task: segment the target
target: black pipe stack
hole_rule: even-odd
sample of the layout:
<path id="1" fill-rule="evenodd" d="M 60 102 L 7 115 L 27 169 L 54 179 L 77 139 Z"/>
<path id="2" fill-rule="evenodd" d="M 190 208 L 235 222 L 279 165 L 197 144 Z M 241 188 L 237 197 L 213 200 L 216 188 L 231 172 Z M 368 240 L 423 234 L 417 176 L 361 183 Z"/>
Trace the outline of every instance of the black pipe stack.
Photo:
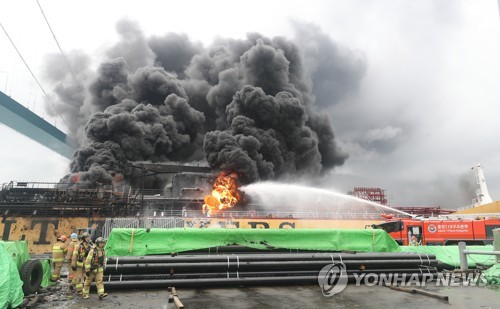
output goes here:
<path id="1" fill-rule="evenodd" d="M 345 274 L 350 281 L 354 281 L 354 275 L 373 273 L 380 274 L 397 274 L 402 277 L 404 273 L 408 279 L 412 274 L 431 276 L 436 276 L 438 262 L 435 255 L 423 255 L 412 253 L 350 253 L 328 252 L 300 252 L 296 253 L 269 251 L 256 252 L 252 250 L 226 248 L 215 254 L 203 254 L 199 252 L 195 254 L 146 256 L 136 257 L 108 257 L 104 278 L 106 289 L 134 289 L 180 287 L 188 288 L 227 287 L 258 285 L 273 285 L 314 284 L 318 282 L 318 274 L 325 265 L 342 262 L 345 266 Z"/>

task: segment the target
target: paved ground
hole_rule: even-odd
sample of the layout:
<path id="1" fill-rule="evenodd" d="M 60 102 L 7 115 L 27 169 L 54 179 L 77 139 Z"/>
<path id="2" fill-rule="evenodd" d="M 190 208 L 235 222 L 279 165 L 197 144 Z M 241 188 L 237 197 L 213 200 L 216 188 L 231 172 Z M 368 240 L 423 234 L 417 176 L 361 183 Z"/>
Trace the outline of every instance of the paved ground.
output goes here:
<path id="1" fill-rule="evenodd" d="M 318 285 L 310 285 L 308 286 L 271 287 L 185 289 L 178 289 L 177 293 L 186 308 L 242 308 L 342 308 L 500 308 L 500 287 L 442 287 L 426 286 L 425 290 L 449 296 L 449 304 L 431 297 L 392 290 L 386 287 L 377 286 L 371 287 L 350 285 L 341 293 L 329 298 L 323 296 Z M 52 301 L 38 305 L 36 308 L 68 308 L 73 309 L 96 308 L 108 309 L 123 308 L 175 308 L 174 304 L 168 302 L 169 291 L 163 290 L 150 290 L 148 291 L 110 291 L 108 298 L 99 301 L 94 291 L 89 299 L 78 298 L 71 300 L 57 300 L 64 298 L 64 293 L 55 294 Z"/>

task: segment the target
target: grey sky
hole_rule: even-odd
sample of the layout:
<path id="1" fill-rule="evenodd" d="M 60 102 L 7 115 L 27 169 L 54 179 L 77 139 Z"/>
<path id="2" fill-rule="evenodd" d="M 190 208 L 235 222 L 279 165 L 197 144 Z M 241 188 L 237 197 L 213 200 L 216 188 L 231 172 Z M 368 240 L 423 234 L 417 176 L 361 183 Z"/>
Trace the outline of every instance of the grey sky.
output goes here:
<path id="1" fill-rule="evenodd" d="M 94 1 L 76 2 L 39 0 L 64 51 L 68 53 L 78 49 L 98 60 L 117 40 L 116 22 L 125 16 L 138 22 L 146 36 L 162 36 L 169 32 L 185 34 L 193 41 L 207 46 L 217 37 L 243 39 L 248 32 L 258 32 L 267 37 L 282 36 L 307 44 L 311 41 L 303 29 L 328 37 L 340 48 L 335 51 L 329 46 L 318 46 L 319 52 L 308 61 L 320 61 L 318 67 L 328 72 L 329 66 L 339 70 L 339 64 L 328 63 L 328 53 L 355 54 L 363 61 L 359 74 L 364 76 L 356 87 L 346 81 L 352 91 L 338 99 L 332 97 L 332 102 L 316 102 L 322 110 L 330 115 L 338 142 L 350 156 L 346 163 L 315 183 L 320 186 L 331 187 L 343 192 L 355 186 L 372 186 L 386 189 L 392 205 L 439 205 L 451 208 L 465 206 L 474 197 L 470 187 L 474 179 L 470 167 L 479 162 L 483 164 L 490 193 L 495 201 L 500 195 L 500 151 L 495 142 L 500 128 L 498 118 L 500 91 L 496 84 L 500 78 L 500 22 L 497 1 L 253 1 L 249 4 L 226 1 L 183 1 L 172 5 L 155 1 L 128 2 L 122 1 Z M 0 124 L 0 183 L 12 180 L 56 181 L 68 171 L 69 161 Z M 0 0 L 0 20 L 43 85 L 49 88 L 49 81 L 43 79 L 42 70 L 47 61 L 46 56 L 58 50 L 35 1 L 10 1 Z M 44 97 L 4 35 L 0 32 L 0 89 L 65 131 L 62 121 L 46 114 Z M 333 85 L 318 87 L 313 88 L 325 99 Z M 339 89 L 349 87 L 340 83 Z"/>

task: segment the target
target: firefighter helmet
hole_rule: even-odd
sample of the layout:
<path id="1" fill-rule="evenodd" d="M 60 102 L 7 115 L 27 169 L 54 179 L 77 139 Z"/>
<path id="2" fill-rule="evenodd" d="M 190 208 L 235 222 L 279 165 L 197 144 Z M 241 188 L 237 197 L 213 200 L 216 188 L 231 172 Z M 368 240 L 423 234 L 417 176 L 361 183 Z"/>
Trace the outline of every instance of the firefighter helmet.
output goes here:
<path id="1" fill-rule="evenodd" d="M 67 237 L 65 235 L 61 235 L 56 239 L 58 240 L 65 241 L 63 242 L 67 241 Z"/>
<path id="2" fill-rule="evenodd" d="M 70 236 L 71 239 L 77 239 L 78 237 L 78 235 L 76 233 L 72 233 Z"/>
<path id="3" fill-rule="evenodd" d="M 105 243 L 106 242 L 104 238 L 102 237 L 98 237 L 95 242 L 97 245 L 101 243 Z"/>
<path id="4" fill-rule="evenodd" d="M 81 235 L 81 239 L 84 240 L 85 238 L 89 238 L 90 236 L 91 235 L 87 232 L 85 232 Z"/>

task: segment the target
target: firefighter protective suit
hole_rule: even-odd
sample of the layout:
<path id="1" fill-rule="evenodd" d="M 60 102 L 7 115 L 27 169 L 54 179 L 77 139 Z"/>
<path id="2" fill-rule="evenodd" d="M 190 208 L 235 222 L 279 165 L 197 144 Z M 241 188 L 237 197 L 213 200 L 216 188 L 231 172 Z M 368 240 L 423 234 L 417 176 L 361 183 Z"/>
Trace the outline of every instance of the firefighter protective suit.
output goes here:
<path id="1" fill-rule="evenodd" d="M 75 277 L 75 272 L 71 266 L 72 264 L 73 257 L 73 253 L 78 246 L 79 246 L 79 242 L 75 233 L 73 233 L 70 238 L 70 241 L 68 245 L 68 249 L 66 257 L 69 266 L 68 269 L 68 280 L 71 285 L 72 288 L 75 288 L 75 285 L 73 285 L 73 280 Z"/>
<path id="2" fill-rule="evenodd" d="M 84 264 L 86 274 L 86 278 L 83 290 L 83 298 L 89 298 L 89 292 L 91 284 L 95 279 L 98 294 L 100 300 L 107 296 L 104 290 L 103 278 L 103 274 L 105 267 L 105 259 L 104 240 L 100 236 L 96 241 L 96 245 L 90 250 Z"/>
<path id="3" fill-rule="evenodd" d="M 74 278 L 72 284 L 76 289 L 78 293 L 82 293 L 85 273 L 84 268 L 84 262 L 91 248 L 90 243 L 89 245 L 90 239 L 90 235 L 82 235 L 82 241 L 76 246 L 74 250 L 73 255 L 71 262 L 71 267 L 74 272 Z"/>
<path id="4" fill-rule="evenodd" d="M 55 282 L 59 280 L 60 279 L 60 275 L 61 269 L 65 260 L 66 255 L 68 248 L 68 247 L 65 243 L 67 239 L 66 236 L 62 235 L 63 236 L 58 237 L 57 242 L 53 245 L 52 252 L 52 258 L 53 270 L 50 281 Z"/>

